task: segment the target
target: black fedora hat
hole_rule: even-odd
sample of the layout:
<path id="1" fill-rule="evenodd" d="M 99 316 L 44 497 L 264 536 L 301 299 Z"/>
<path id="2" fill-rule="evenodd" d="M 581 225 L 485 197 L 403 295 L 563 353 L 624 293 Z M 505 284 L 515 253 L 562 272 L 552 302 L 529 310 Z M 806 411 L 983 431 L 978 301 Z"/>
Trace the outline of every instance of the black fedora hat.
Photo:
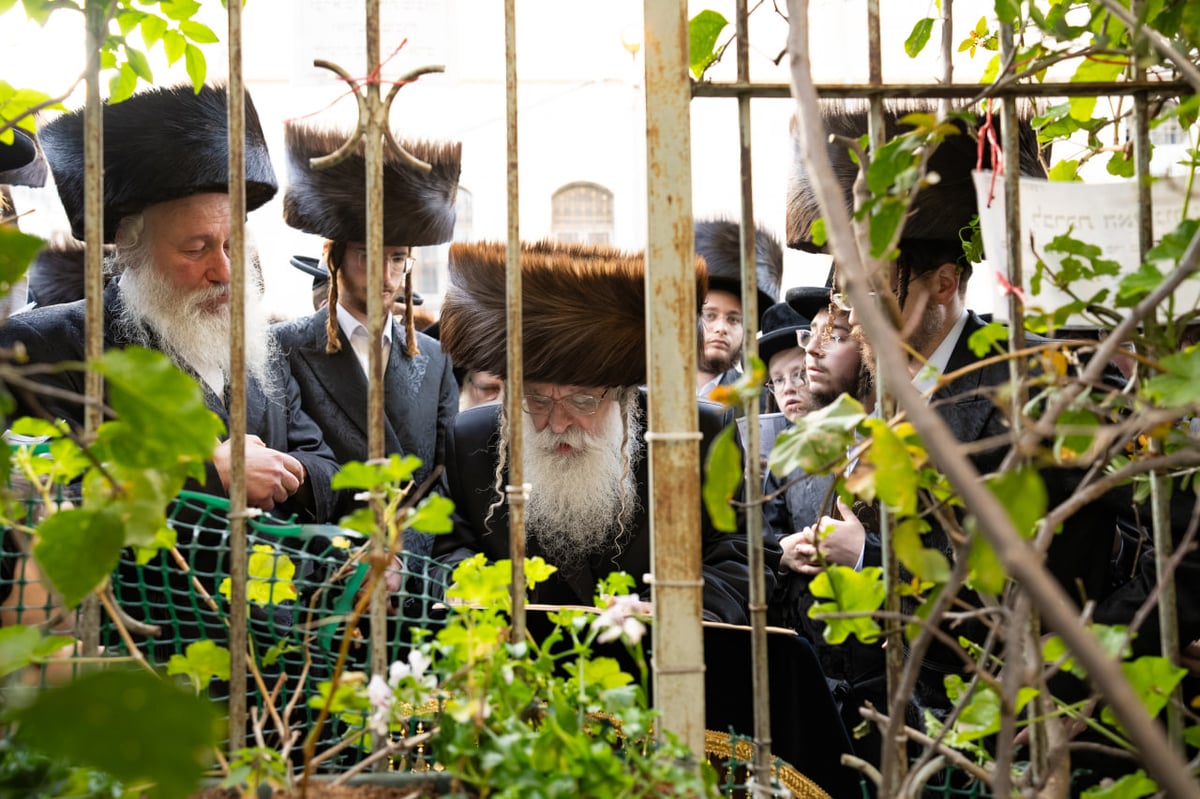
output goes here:
<path id="1" fill-rule="evenodd" d="M 769 306 L 763 314 L 762 331 L 757 343 L 759 356 L 768 368 L 773 357 L 786 350 L 799 347 L 796 335 L 799 331 L 809 329 L 811 320 L 797 311 L 785 301 Z"/>
<path id="2" fill-rule="evenodd" d="M 788 289 L 785 300 L 790 307 L 810 321 L 822 310 L 828 307 L 831 301 L 831 289 L 826 286 L 805 286 Z"/>

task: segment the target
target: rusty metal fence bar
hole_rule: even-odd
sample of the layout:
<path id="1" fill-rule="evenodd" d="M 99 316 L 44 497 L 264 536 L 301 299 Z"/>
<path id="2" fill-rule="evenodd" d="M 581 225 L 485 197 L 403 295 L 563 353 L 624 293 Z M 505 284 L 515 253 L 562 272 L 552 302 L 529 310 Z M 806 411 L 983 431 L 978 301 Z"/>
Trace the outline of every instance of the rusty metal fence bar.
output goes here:
<path id="1" fill-rule="evenodd" d="M 230 742 L 241 741 L 246 727 L 247 614 L 237 611 L 247 605 L 246 482 L 245 444 L 247 396 L 245 370 L 245 297 L 246 275 L 245 231 L 246 209 L 245 184 L 245 95 L 242 71 L 242 45 L 241 4 L 233 3 L 228 5 L 228 102 L 230 241 L 231 303 L 229 396 L 230 442 L 230 571 L 231 583 L 230 606 L 236 612 L 230 613 L 230 671 L 229 708 Z"/>
<path id="2" fill-rule="evenodd" d="M 759 511 L 763 484 L 760 439 L 759 402 L 757 396 L 742 403 L 746 419 L 745 452 L 750 453 L 746 460 L 746 510 L 745 524 L 750 575 L 749 602 L 751 638 L 754 756 L 751 772 L 758 786 L 770 786 L 772 742 L 770 728 L 768 649 L 766 626 L 768 598 L 766 594 L 763 543 L 763 516 Z M 744 337 L 744 374 L 754 374 L 753 361 L 758 358 L 757 338 L 759 313 L 757 285 L 757 229 L 753 200 L 751 132 L 751 97 L 740 95 L 737 99 L 739 138 L 741 245 L 741 295 Z M 736 67 L 739 82 L 750 80 L 747 1 L 738 0 L 736 12 Z"/>
<path id="3" fill-rule="evenodd" d="M 700 538 L 700 509 L 698 412 L 695 397 L 696 374 L 694 252 L 691 177 L 691 146 L 687 3 L 683 0 L 674 3 L 644 0 L 645 51 L 647 196 L 646 310 L 648 412 L 646 437 L 649 461 L 652 570 L 655 617 L 653 628 L 653 690 L 663 727 L 676 733 L 694 752 L 703 752 L 705 727 Z"/>
<path id="4" fill-rule="evenodd" d="M 507 202 L 506 299 L 507 303 L 506 336 L 508 379 L 504 396 L 505 412 L 509 426 L 507 463 L 509 477 L 506 491 L 509 510 L 510 556 L 514 567 L 511 590 L 513 618 L 512 641 L 522 641 L 525 636 L 525 577 L 523 567 L 525 555 L 525 504 L 529 490 L 524 483 L 523 454 L 523 419 L 521 403 L 524 393 L 523 354 L 523 318 L 520 229 L 519 217 L 518 108 L 516 22 L 515 0 L 505 0 L 506 84 Z"/>

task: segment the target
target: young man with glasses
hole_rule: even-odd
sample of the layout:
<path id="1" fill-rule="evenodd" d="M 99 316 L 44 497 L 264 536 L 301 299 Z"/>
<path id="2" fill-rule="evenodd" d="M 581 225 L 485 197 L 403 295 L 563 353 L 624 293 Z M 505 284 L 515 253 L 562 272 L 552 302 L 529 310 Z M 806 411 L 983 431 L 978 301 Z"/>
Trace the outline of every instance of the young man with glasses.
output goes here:
<path id="1" fill-rule="evenodd" d="M 643 441 L 646 395 L 639 387 L 645 381 L 644 302 L 644 257 L 610 248 L 545 243 L 523 246 L 524 378 L 521 421 L 524 482 L 532 486 L 525 505 L 528 556 L 541 556 L 559 569 L 533 592 L 532 601 L 558 605 L 592 605 L 598 580 L 618 569 L 633 576 L 640 596 L 651 597 L 645 575 L 651 570 L 648 465 Z M 502 404 L 489 404 L 460 412 L 448 441 L 445 490 L 456 505 L 456 529 L 435 539 L 434 555 L 449 567 L 481 551 L 494 561 L 509 558 L 506 461 L 511 430 Z M 459 365 L 507 375 L 504 281 L 507 248 L 502 244 L 453 244 L 450 255 L 450 284 L 440 322 L 440 339 Z M 743 538 L 717 532 L 704 511 L 698 534 L 702 542 L 705 618 L 745 624 L 749 577 Z M 716 404 L 701 401 L 699 415 L 703 453 L 731 416 Z M 696 280 L 701 287 L 704 275 L 698 258 Z"/>
<path id="2" fill-rule="evenodd" d="M 699 397 L 707 398 L 716 387 L 733 383 L 741 376 L 740 363 L 744 341 L 744 326 L 741 296 L 741 231 L 739 223 L 729 220 L 706 220 L 696 222 L 694 233 L 695 250 L 704 260 L 708 275 L 708 292 L 704 295 L 698 320 L 698 350 L 697 391 Z M 755 233 L 756 281 L 758 292 L 758 320 L 760 327 L 766 311 L 776 301 L 782 277 L 782 248 L 778 241 L 760 227 Z"/>
<path id="3" fill-rule="evenodd" d="M 366 460 L 369 433 L 367 419 L 369 349 L 380 346 L 384 362 L 384 421 L 385 453 L 418 456 L 423 463 L 414 476 L 417 485 L 443 462 L 445 434 L 458 408 L 458 390 L 451 363 L 436 339 L 416 331 L 414 323 L 412 273 L 415 247 L 439 244 L 451 240 L 455 219 L 455 201 L 461 161 L 460 143 L 402 142 L 407 152 L 433 167 L 426 174 L 386 151 L 383 172 L 384 213 L 383 284 L 372 287 L 367 278 L 365 183 L 366 165 L 360 150 L 325 170 L 312 167 L 311 160 L 335 152 L 351 135 L 290 123 L 285 131 L 290 177 L 284 199 L 284 217 L 290 226 L 326 238 L 319 267 L 330 274 L 327 308 L 307 317 L 278 325 L 275 331 L 300 388 L 304 408 L 317 422 L 340 463 Z M 372 345 L 368 333 L 368 309 L 372 294 L 381 298 L 385 311 L 382 340 Z M 407 535 L 404 548 L 427 556 L 432 546 L 428 535 Z M 405 298 L 405 314 L 399 319 L 392 314 L 392 303 L 399 295 Z M 342 510 L 352 510 L 352 496 L 343 496 Z"/>

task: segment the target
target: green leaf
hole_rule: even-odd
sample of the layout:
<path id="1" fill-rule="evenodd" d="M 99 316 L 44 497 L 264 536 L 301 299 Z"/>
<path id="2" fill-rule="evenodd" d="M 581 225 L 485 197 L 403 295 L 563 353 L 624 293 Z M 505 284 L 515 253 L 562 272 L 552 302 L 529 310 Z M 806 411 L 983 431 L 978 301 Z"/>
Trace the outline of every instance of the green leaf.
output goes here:
<path id="1" fill-rule="evenodd" d="M 886 597 L 881 569 L 877 567 L 866 567 L 860 572 L 848 567 L 832 565 L 815 575 L 810 584 L 810 591 L 814 597 L 834 600 L 830 602 L 813 603 L 809 611 L 810 618 L 821 619 L 821 614 L 832 613 L 854 613 L 869 614 L 879 609 Z M 826 626 L 823 634 L 826 641 L 832 644 L 842 643 L 850 635 L 854 635 L 864 643 L 872 643 L 879 639 L 880 628 L 876 621 L 868 615 L 847 618 L 822 618 Z"/>
<path id="2" fill-rule="evenodd" d="M 187 46 L 187 41 L 185 37 L 176 31 L 170 30 L 166 30 L 162 35 L 164 50 L 167 59 L 168 65 L 174 64 L 183 56 Z"/>
<path id="3" fill-rule="evenodd" d="M 219 417 L 205 406 L 203 394 L 195 381 L 179 369 L 162 353 L 138 347 L 107 350 L 95 367 L 107 378 L 110 404 L 116 412 L 119 422 L 105 430 L 104 440 L 128 465 L 149 468 L 162 468 L 189 462 L 203 463 L 211 457 L 224 426 Z"/>
<path id="4" fill-rule="evenodd" d="M 1086 789 L 1081 793 L 1081 799 L 1139 799 L 1156 794 L 1159 790 L 1156 782 L 1148 777 L 1144 771 L 1140 769 L 1134 773 L 1121 776 L 1107 785 L 1103 784 Z"/>
<path id="5" fill-rule="evenodd" d="M 933 18 L 927 17 L 919 20 L 914 26 L 904 44 L 904 49 L 907 55 L 911 58 L 915 58 L 924 48 L 928 42 L 935 22 Z"/>
<path id="6" fill-rule="evenodd" d="M 1126 66 L 1118 57 L 1109 58 L 1100 57 L 1081 59 L 1071 79 L 1072 82 L 1092 82 L 1105 83 L 1114 81 L 1125 71 Z M 1077 121 L 1085 122 L 1091 120 L 1095 107 L 1096 97 L 1076 97 L 1070 99 L 1070 116 Z"/>
<path id="7" fill-rule="evenodd" d="M 130 66 L 141 79 L 147 82 L 153 82 L 153 74 L 146 56 L 140 51 L 127 45 L 125 46 L 125 53 Z"/>
<path id="8" fill-rule="evenodd" d="M 408 527 L 421 533 L 442 534 L 451 532 L 454 526 L 452 516 L 454 509 L 454 503 L 449 499 L 438 494 L 431 494 L 421 501 L 408 520 Z"/>
<path id="9" fill-rule="evenodd" d="M 904 222 L 904 218 L 907 211 L 907 204 L 899 198 L 890 197 L 883 199 L 875 208 L 875 212 L 870 215 L 869 239 L 871 244 L 871 254 L 875 257 L 883 257 L 889 250 L 896 233 Z"/>
<path id="10" fill-rule="evenodd" d="M 55 513 L 44 520 L 38 527 L 39 536 L 33 550 L 35 559 L 43 574 L 59 592 L 66 608 L 74 608 L 89 593 L 103 582 L 115 568 L 124 542 L 124 530 L 120 518 L 105 509 L 77 508 Z"/>
<path id="11" fill-rule="evenodd" d="M 908 570 L 922 582 L 939 584 L 944 583 L 949 579 L 951 570 L 948 560 L 943 553 L 935 549 L 925 547 L 920 534 L 929 529 L 929 524 L 922 519 L 910 518 L 904 520 L 893 529 L 894 546 L 898 559 Z"/>
<path id="12" fill-rule="evenodd" d="M 169 19 L 180 21 L 187 20 L 194 16 L 201 9 L 201 4 L 195 0 L 165 0 L 160 3 L 160 8 Z"/>
<path id="13" fill-rule="evenodd" d="M 1070 461 L 1084 457 L 1090 450 L 1095 441 L 1094 431 L 1098 430 L 1099 420 L 1093 412 L 1086 409 L 1068 409 L 1059 416 L 1056 427 L 1056 434 L 1053 450 L 1057 461 Z"/>
<path id="14" fill-rule="evenodd" d="M 209 44 L 218 43 L 219 39 L 215 33 L 207 26 L 201 23 L 193 21 L 182 21 L 179 26 L 180 32 L 196 43 L 201 44 Z"/>
<path id="15" fill-rule="evenodd" d="M 75 642 L 73 638 L 65 636 L 44 636 L 37 628 L 19 624 L 0 628 L 0 678 L 9 675 L 31 664 L 44 662 L 60 649 Z"/>
<path id="16" fill-rule="evenodd" d="M 704 71 L 717 59 L 716 44 L 721 33 L 730 22 L 717 11 L 706 9 L 689 20 L 689 62 L 691 72 L 697 80 L 702 79 Z"/>
<path id="17" fill-rule="evenodd" d="M 1106 165 L 1106 171 L 1111 175 L 1126 178 L 1132 178 L 1135 173 L 1136 164 L 1130 156 L 1123 150 L 1112 154 Z"/>
<path id="18" fill-rule="evenodd" d="M 1003 344 L 1008 340 L 1008 328 L 1001 322 L 991 322 L 973 332 L 969 338 L 968 344 L 976 358 L 983 358 L 991 354 L 1003 351 Z"/>
<path id="19" fill-rule="evenodd" d="M 46 246 L 46 242 L 40 238 L 20 231 L 15 225 L 1 225 L 0 230 L 0 296 L 7 296 L 13 285 L 22 278 L 35 257 Z"/>
<path id="20" fill-rule="evenodd" d="M 1151 262 L 1164 261 L 1176 263 L 1182 259 L 1191 240 L 1200 228 L 1200 219 L 1185 219 L 1175 228 L 1164 236 L 1146 255 L 1146 260 Z"/>
<path id="21" fill-rule="evenodd" d="M 98 768 L 129 784 L 156 783 L 155 796 L 165 799 L 183 799 L 196 790 L 221 735 L 214 703 L 189 695 L 151 673 L 112 669 L 85 675 L 67 685 L 40 693 L 30 706 L 17 712 L 20 722 L 18 737 L 36 749 L 68 761 Z"/>
<path id="22" fill-rule="evenodd" d="M 725 532 L 734 532 L 738 529 L 736 512 L 730 503 L 740 485 L 743 473 L 742 454 L 734 439 L 734 426 L 730 425 L 721 431 L 708 449 L 702 493 L 705 506 L 716 529 Z"/>
<path id="23" fill-rule="evenodd" d="M 369 537 L 375 534 L 377 529 L 374 513 L 370 507 L 360 507 L 355 509 L 348 515 L 342 517 L 338 523 L 340 527 L 355 531 Z"/>
<path id="24" fill-rule="evenodd" d="M 109 79 L 109 103 L 115 104 L 127 99 L 135 92 L 137 85 L 137 74 L 128 63 L 119 65 L 116 75 Z"/>
<path id="25" fill-rule="evenodd" d="M 1143 395 L 1165 406 L 1185 406 L 1200 399 L 1200 348 L 1193 347 L 1183 352 L 1169 355 L 1163 358 L 1160 363 L 1165 372 L 1146 379 L 1143 385 Z"/>
<path id="26" fill-rule="evenodd" d="M 90 507 L 104 507 L 107 512 L 119 519 L 124 531 L 124 544 L 142 547 L 153 546 L 159 538 L 161 529 L 166 525 L 165 510 L 184 485 L 182 470 L 129 468 L 123 464 L 107 464 L 108 476 L 94 469 L 84 479 L 83 492 L 85 504 Z M 113 486 L 109 476 L 115 480 L 117 485 Z"/>
<path id="27" fill-rule="evenodd" d="M 1186 668 L 1173 666 L 1168 658 L 1154 656 L 1144 656 L 1121 664 L 1122 670 L 1130 684 L 1138 694 L 1148 714 L 1152 717 L 1157 716 L 1167 705 L 1175 688 L 1188 673 Z M 1101 711 L 1101 719 L 1107 724 L 1120 728 L 1120 725 L 1110 707 L 1106 706 Z"/>
<path id="28" fill-rule="evenodd" d="M 167 665 L 167 675 L 186 675 L 197 693 L 202 692 L 212 679 L 228 680 L 230 676 L 230 667 L 231 659 L 229 651 L 211 641 L 203 640 L 189 644 L 183 655 L 173 653 Z"/>
<path id="29" fill-rule="evenodd" d="M 167 22 L 156 16 L 145 14 L 140 23 L 140 28 L 143 40 L 149 48 L 153 48 L 163 37 L 167 29 Z"/>
<path id="30" fill-rule="evenodd" d="M 423 461 L 413 455 L 400 455 L 393 452 L 383 464 L 368 464 L 358 461 L 347 462 L 333 478 L 332 485 L 334 489 L 350 489 L 369 490 L 388 485 L 399 485 L 410 480 Z"/>
<path id="31" fill-rule="evenodd" d="M 799 468 L 810 474 L 819 474 L 826 470 L 829 464 L 845 457 L 848 448 L 856 442 L 856 429 L 866 416 L 861 404 L 844 393 L 826 407 L 797 418 L 794 426 L 780 433 L 769 455 L 768 466 L 776 476 L 783 477 Z"/>
<path id="32" fill-rule="evenodd" d="M 1019 21 L 1020 8 L 1020 4 L 1019 0 L 996 0 L 994 5 L 997 21 L 1002 24 L 1015 24 Z"/>
<path id="33" fill-rule="evenodd" d="M 827 241 L 827 235 L 825 221 L 823 217 L 819 217 L 813 223 L 810 229 L 810 236 L 813 244 L 818 247 L 823 247 Z"/>
<path id="34" fill-rule="evenodd" d="M 1124 274 L 1119 282 L 1115 303 L 1117 307 L 1132 307 L 1161 284 L 1164 277 L 1161 271 L 1151 262 L 1147 261 L 1141 265 L 1137 271 Z"/>
<path id="35" fill-rule="evenodd" d="M 978 525 L 974 517 L 968 517 L 965 526 L 969 536 L 969 549 L 968 556 L 969 572 L 966 582 L 968 586 L 985 593 L 998 594 L 1003 590 L 1007 577 L 1003 565 L 992 547 L 985 537 L 978 529 Z"/>
<path id="36" fill-rule="evenodd" d="M 127 37 L 132 30 L 138 26 L 145 13 L 131 9 L 121 9 L 116 16 L 116 22 L 123 37 Z"/>
<path id="37" fill-rule="evenodd" d="M 1036 531 L 1037 522 L 1045 515 L 1048 501 L 1046 488 L 1043 480 L 1037 470 L 1027 467 L 1023 467 L 987 476 L 985 481 L 988 488 L 1006 510 L 1015 529 L 1026 539 L 1031 538 Z"/>
<path id="38" fill-rule="evenodd" d="M 199 48 L 191 44 L 186 44 L 185 57 L 186 70 L 196 92 L 200 91 L 204 84 L 207 69 L 205 56 Z"/>
<path id="39" fill-rule="evenodd" d="M 1111 625 L 1093 624 L 1090 628 L 1101 647 L 1111 659 L 1120 659 L 1128 655 L 1129 645 L 1126 641 L 1127 628 L 1123 625 Z M 1051 635 L 1044 640 L 1042 647 L 1042 657 L 1048 663 L 1055 663 L 1062 659 L 1062 668 L 1082 680 L 1087 678 L 1087 671 L 1072 657 L 1065 643 L 1056 635 Z"/>
<path id="40" fill-rule="evenodd" d="M 913 515 L 916 511 L 918 471 L 906 446 L 884 419 L 871 417 L 864 420 L 863 424 L 867 429 L 872 439 L 872 444 L 863 458 L 865 462 L 873 465 L 874 492 L 888 508 L 902 515 Z"/>

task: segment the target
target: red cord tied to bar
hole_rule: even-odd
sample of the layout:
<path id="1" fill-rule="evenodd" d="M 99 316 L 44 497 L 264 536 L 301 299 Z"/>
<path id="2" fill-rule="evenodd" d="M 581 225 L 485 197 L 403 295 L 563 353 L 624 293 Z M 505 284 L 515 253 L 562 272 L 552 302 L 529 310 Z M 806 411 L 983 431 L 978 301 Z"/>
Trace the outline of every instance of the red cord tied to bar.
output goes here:
<path id="1" fill-rule="evenodd" d="M 996 136 L 994 120 L 992 113 L 991 98 L 986 101 L 985 119 L 983 124 L 980 128 L 977 143 L 977 155 L 976 170 L 982 170 L 984 166 L 984 147 L 985 141 L 991 145 L 989 166 L 992 173 L 988 194 L 985 206 L 990 208 L 995 196 L 995 189 L 997 177 L 1003 174 L 1003 159 L 1001 150 Z"/>

